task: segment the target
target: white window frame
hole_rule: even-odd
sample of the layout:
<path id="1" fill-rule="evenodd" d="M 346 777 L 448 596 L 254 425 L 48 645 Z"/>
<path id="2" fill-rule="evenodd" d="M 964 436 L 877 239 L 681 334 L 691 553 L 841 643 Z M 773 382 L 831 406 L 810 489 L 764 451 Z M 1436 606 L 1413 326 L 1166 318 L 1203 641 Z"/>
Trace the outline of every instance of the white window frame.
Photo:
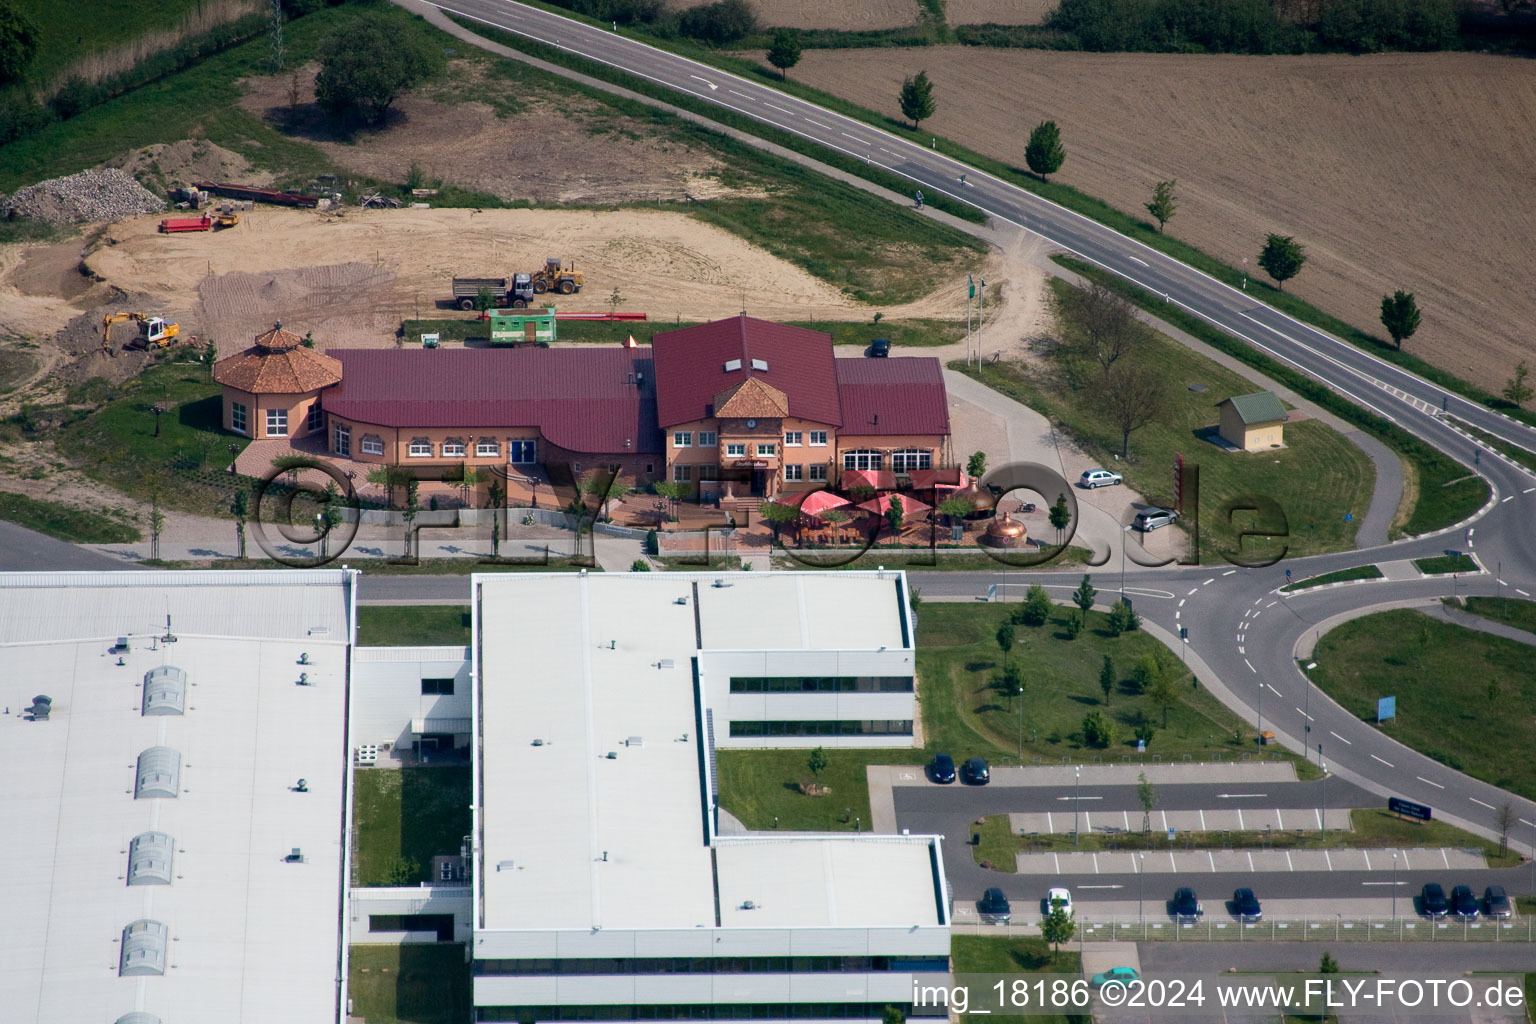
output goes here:
<path id="1" fill-rule="evenodd" d="M 904 449 L 891 453 L 891 462 L 893 470 L 900 472 L 931 469 L 932 454 L 930 450 L 924 449 Z"/>
<path id="2" fill-rule="evenodd" d="M 824 430 L 813 430 L 809 432 L 809 446 L 816 447 L 823 447 L 828 445 L 828 432 Z"/>
<path id="3" fill-rule="evenodd" d="M 280 408 L 268 408 L 265 414 L 265 423 L 266 427 L 265 436 L 270 437 L 289 437 L 288 424 L 288 410 Z"/>
<path id="4" fill-rule="evenodd" d="M 508 459 L 511 464 L 527 465 L 537 463 L 537 439 L 511 439 L 508 446 Z M 524 458 L 514 457 L 525 454 L 530 457 Z M 579 472 L 579 463 L 575 470 Z"/>
<path id="5" fill-rule="evenodd" d="M 738 458 L 742 458 L 746 457 L 746 445 L 743 443 L 728 443 L 726 447 L 728 457 Z"/>
<path id="6" fill-rule="evenodd" d="M 693 435 L 691 431 L 675 431 L 673 435 L 673 446 L 676 448 L 687 448 L 693 446 Z"/>
<path id="7" fill-rule="evenodd" d="M 415 458 L 432 458 L 434 453 L 434 446 L 430 439 L 417 437 L 411 439 L 408 449 L 408 457 Z"/>
<path id="8" fill-rule="evenodd" d="M 384 443 L 382 439 L 376 435 L 366 435 L 359 441 L 359 449 L 361 454 L 382 456 L 384 453 Z"/>
<path id="9" fill-rule="evenodd" d="M 231 430 L 244 435 L 248 434 L 249 426 L 248 407 L 242 403 L 231 402 Z"/>
<path id="10" fill-rule="evenodd" d="M 884 469 L 885 452 L 876 450 L 861 449 L 843 452 L 843 471 L 878 471 Z"/>
<path id="11" fill-rule="evenodd" d="M 809 466 L 809 480 L 813 482 L 826 482 L 827 478 L 827 464 L 823 463 L 816 463 Z"/>
<path id="12" fill-rule="evenodd" d="M 462 438 L 450 438 L 443 441 L 441 447 L 442 458 L 467 458 L 467 444 Z"/>
<path id="13" fill-rule="evenodd" d="M 799 464 L 786 464 L 784 467 L 784 479 L 788 482 L 801 482 L 804 478 L 803 469 L 803 465 Z"/>
<path id="14" fill-rule="evenodd" d="M 475 457 L 480 458 L 498 458 L 500 454 L 500 446 L 499 442 L 493 439 L 480 439 L 476 441 L 475 452 Z"/>
<path id="15" fill-rule="evenodd" d="M 697 436 L 697 443 L 699 447 L 715 447 L 718 443 L 718 436 L 716 431 L 704 431 L 700 430 Z"/>
<path id="16" fill-rule="evenodd" d="M 784 445 L 787 447 L 798 447 L 802 445 L 803 433 L 800 431 L 786 431 L 784 435 Z"/>
<path id="17" fill-rule="evenodd" d="M 776 443 L 758 443 L 756 446 L 756 455 L 759 457 L 774 457 L 777 453 L 777 444 Z"/>
<path id="18" fill-rule="evenodd" d="M 692 465 L 687 463 L 678 463 L 673 465 L 673 476 L 672 478 L 674 482 L 692 482 Z"/>
<path id="19" fill-rule="evenodd" d="M 350 428 L 346 423 L 335 423 L 333 449 L 337 455 L 344 457 L 351 457 L 351 433 Z"/>

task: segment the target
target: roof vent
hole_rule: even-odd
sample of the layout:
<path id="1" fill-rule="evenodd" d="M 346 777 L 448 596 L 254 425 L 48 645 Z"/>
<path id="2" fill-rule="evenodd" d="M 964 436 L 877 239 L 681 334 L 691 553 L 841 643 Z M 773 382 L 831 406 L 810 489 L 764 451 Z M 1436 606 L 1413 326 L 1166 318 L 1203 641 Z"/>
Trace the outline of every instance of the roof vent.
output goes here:
<path id="1" fill-rule="evenodd" d="M 765 360 L 754 358 L 751 361 L 751 366 L 754 370 L 763 371 L 768 371 L 768 364 Z"/>
<path id="2" fill-rule="evenodd" d="M 145 1011 L 133 1011 L 118 1017 L 114 1024 L 162 1024 L 161 1018 Z"/>
<path id="3" fill-rule="evenodd" d="M 173 840 L 168 833 L 150 831 L 139 834 L 129 843 L 127 885 L 170 885 L 172 878 Z"/>
<path id="4" fill-rule="evenodd" d="M 618 755 L 616 751 L 610 751 L 604 756 L 608 759 L 613 760 L 617 759 Z"/>
<path id="5" fill-rule="evenodd" d="M 725 588 L 731 585 L 726 583 L 723 578 L 716 578 L 712 585 L 715 588 Z"/>
<path id="6" fill-rule="evenodd" d="M 123 929 L 122 936 L 119 977 L 161 975 L 165 973 L 166 958 L 167 928 L 162 922 L 140 918 Z"/>
<path id="7" fill-rule="evenodd" d="M 52 700 L 47 695 L 38 695 L 33 698 L 33 703 L 27 713 L 32 720 L 46 720 L 50 717 Z"/>
<path id="8" fill-rule="evenodd" d="M 675 668 L 675 663 L 674 659 L 661 659 L 658 663 L 658 669 L 671 669 Z"/>
<path id="9" fill-rule="evenodd" d="M 301 848 L 291 848 L 291 852 L 284 857 L 284 863 L 304 863 L 304 857 Z"/>
<path id="10" fill-rule="evenodd" d="M 113 647 L 109 649 L 109 654 L 120 654 L 127 653 L 131 650 L 130 637 L 124 636 L 116 637 L 116 642 Z"/>
<path id="11" fill-rule="evenodd" d="M 724 365 L 724 372 L 732 372 L 742 370 L 742 361 L 739 359 L 733 359 L 728 361 Z"/>
<path id="12" fill-rule="evenodd" d="M 144 677 L 141 712 L 142 716 L 181 715 L 185 713 L 187 676 L 183 669 L 170 665 L 163 665 L 150 670 Z"/>
<path id="13" fill-rule="evenodd" d="M 643 747 L 643 738 L 639 736 L 631 736 L 626 739 L 625 744 L 628 747 L 633 747 L 638 748 Z"/>
<path id="14" fill-rule="evenodd" d="M 543 746 L 546 742 L 540 738 L 534 738 L 531 745 L 536 747 Z"/>
<path id="15" fill-rule="evenodd" d="M 749 911 L 757 909 L 757 906 L 753 900 L 745 900 L 741 906 L 741 909 Z"/>
<path id="16" fill-rule="evenodd" d="M 177 749 L 161 746 L 147 748 L 138 756 L 135 792 L 135 799 L 158 797 L 175 798 L 179 791 L 179 774 L 181 763 L 181 755 Z"/>

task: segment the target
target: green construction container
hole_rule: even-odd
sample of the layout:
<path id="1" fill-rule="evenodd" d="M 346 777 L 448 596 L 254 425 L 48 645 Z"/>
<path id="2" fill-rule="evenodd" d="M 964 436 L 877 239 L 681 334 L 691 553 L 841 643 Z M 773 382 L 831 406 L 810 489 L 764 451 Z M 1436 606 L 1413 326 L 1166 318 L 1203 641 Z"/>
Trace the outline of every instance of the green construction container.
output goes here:
<path id="1" fill-rule="evenodd" d="M 542 311 L 534 311 L 527 309 L 494 309 L 489 311 L 491 330 L 490 339 L 492 344 L 520 345 L 553 344 L 557 339 L 557 323 L 554 307 L 548 307 Z"/>

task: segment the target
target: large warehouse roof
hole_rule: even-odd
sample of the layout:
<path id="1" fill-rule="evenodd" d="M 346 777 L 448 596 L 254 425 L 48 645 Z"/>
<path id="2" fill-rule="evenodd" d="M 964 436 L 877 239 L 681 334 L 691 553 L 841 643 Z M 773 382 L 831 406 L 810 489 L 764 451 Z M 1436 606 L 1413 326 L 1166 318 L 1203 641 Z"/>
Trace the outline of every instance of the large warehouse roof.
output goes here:
<path id="1" fill-rule="evenodd" d="M 600 930 L 775 926 L 905 927 L 941 923 L 931 843 L 925 839 L 877 838 L 710 843 L 705 710 L 692 670 L 700 651 L 837 649 L 868 651 L 905 644 L 905 580 L 900 572 L 777 573 L 769 574 L 493 574 L 474 577 L 479 683 L 475 737 L 482 760 L 476 804 L 481 843 L 484 929 Z M 733 912 L 748 900 L 773 910 Z"/>
<path id="2" fill-rule="evenodd" d="M 9 1023 L 102 1024 L 141 1009 L 150 1021 L 338 1020 L 347 774 L 338 738 L 344 734 L 351 575 L 343 572 L 208 573 L 0 574 L 0 740 L 0 898 L 8 923 L 0 935 L 0 1016 Z M 39 694 L 49 697 L 46 717 L 25 714 Z M 165 609 L 173 614 L 172 642 L 165 639 Z M 112 651 L 117 636 L 129 636 L 129 650 Z"/>

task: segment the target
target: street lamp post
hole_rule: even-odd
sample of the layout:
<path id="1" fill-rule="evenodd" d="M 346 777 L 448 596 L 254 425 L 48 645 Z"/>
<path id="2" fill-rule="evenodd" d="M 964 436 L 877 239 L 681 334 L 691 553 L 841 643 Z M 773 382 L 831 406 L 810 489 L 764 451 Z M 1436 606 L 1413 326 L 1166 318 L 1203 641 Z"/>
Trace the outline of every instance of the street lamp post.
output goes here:
<path id="1" fill-rule="evenodd" d="M 236 463 L 240 448 L 239 444 L 231 443 L 226 445 L 231 457 L 231 461 L 229 471 L 231 475 L 236 475 Z"/>
<path id="2" fill-rule="evenodd" d="M 1323 773 L 1321 782 L 1320 813 L 1320 827 L 1322 832 L 1326 834 L 1326 786 L 1327 772 L 1322 755 L 1321 744 L 1319 744 L 1319 766 Z"/>
<path id="3" fill-rule="evenodd" d="M 1263 742 L 1262 715 L 1262 696 L 1264 687 L 1264 683 L 1260 680 L 1258 687 L 1257 722 L 1258 742 L 1261 746 Z"/>
<path id="4" fill-rule="evenodd" d="M 1080 766 L 1074 766 L 1075 787 L 1074 806 L 1074 846 L 1078 845 L 1079 833 L 1080 803 Z"/>
<path id="5" fill-rule="evenodd" d="M 1144 882 L 1144 863 L 1145 853 L 1138 853 L 1138 921 L 1139 925 L 1144 925 L 1143 908 Z"/>
<path id="6" fill-rule="evenodd" d="M 1015 689 L 1014 693 L 1019 712 L 1018 727 L 1018 755 L 1022 764 L 1022 754 L 1023 706 L 1022 699 L 1024 690 L 1021 682 Z"/>
<path id="7" fill-rule="evenodd" d="M 152 436 L 156 438 L 160 437 L 160 418 L 164 410 L 159 404 L 153 404 L 150 410 L 153 414 L 155 418 L 154 423 L 154 431 Z"/>
<path id="8" fill-rule="evenodd" d="M 1120 594 L 1123 601 L 1125 595 L 1126 553 L 1126 546 L 1129 532 L 1131 527 L 1125 525 L 1122 529 L 1122 559 L 1120 589 Z"/>
<path id="9" fill-rule="evenodd" d="M 1303 750 L 1305 755 L 1310 740 L 1311 720 L 1309 712 L 1309 701 L 1311 688 L 1310 675 L 1311 670 L 1318 666 L 1314 660 L 1305 666 L 1307 684 L 1304 699 L 1304 737 Z"/>
<path id="10" fill-rule="evenodd" d="M 1398 858 L 1398 852 L 1394 849 L 1393 856 L 1392 895 L 1392 918 L 1395 926 L 1396 918 L 1396 910 L 1397 892 L 1396 888 L 1397 882 L 1396 878 Z"/>

